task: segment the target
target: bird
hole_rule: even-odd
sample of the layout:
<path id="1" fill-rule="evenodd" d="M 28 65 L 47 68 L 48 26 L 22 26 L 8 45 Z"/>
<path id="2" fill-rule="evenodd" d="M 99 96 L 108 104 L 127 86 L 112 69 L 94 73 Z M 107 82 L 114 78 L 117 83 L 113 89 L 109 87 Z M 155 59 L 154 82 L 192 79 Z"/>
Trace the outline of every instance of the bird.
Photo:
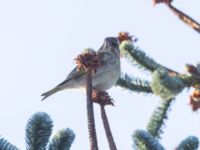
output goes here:
<path id="1" fill-rule="evenodd" d="M 105 91 L 109 89 L 113 86 L 115 85 L 119 78 L 121 73 L 120 60 L 120 53 L 119 46 L 120 42 L 119 42 L 118 38 L 112 37 L 109 37 L 105 38 L 103 43 L 102 45 L 97 52 L 98 57 L 99 55 L 100 61 L 100 66 L 97 70 L 95 74 L 92 75 L 92 84 L 94 89 L 98 91 Z M 41 96 L 43 96 L 42 100 L 44 100 L 48 97 L 60 91 L 67 89 L 74 89 L 85 88 L 86 86 L 86 72 L 84 71 L 78 70 L 76 66 L 68 75 L 66 79 L 52 89 L 42 94 Z"/>

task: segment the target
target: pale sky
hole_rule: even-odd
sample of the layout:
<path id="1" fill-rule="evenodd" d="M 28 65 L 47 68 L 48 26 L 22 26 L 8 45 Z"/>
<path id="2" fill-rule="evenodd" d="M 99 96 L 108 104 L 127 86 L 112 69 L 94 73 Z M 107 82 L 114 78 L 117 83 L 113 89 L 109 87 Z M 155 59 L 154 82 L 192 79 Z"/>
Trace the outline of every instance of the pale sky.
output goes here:
<path id="1" fill-rule="evenodd" d="M 84 150 L 89 149 L 89 145 L 86 120 L 86 99 L 84 94 L 74 90 L 66 90 L 56 94 L 41 103 L 40 95 L 64 80 L 68 74 L 75 65 L 73 61 L 76 56 L 85 48 L 90 47 L 98 50 L 106 36 L 115 36 L 121 31 L 127 31 L 136 36 L 139 40 L 136 44 L 150 56 L 163 65 L 180 72 L 184 72 L 184 65 L 187 63 L 194 63 L 200 60 L 200 35 L 184 24 L 164 5 L 161 4 L 154 7 L 151 0 L 103 0 L 99 1 L 89 0 L 59 0 L 55 1 L 51 0 L 0 0 L 0 66 L 1 70 L 0 87 L 0 95 L 1 109 L 0 118 L 1 122 L 0 129 L 0 134 L 13 144 L 22 149 L 25 149 L 25 128 L 28 118 L 37 111 L 43 111 L 49 114 L 54 122 L 53 132 L 66 127 L 70 128 L 75 132 L 76 136 L 74 143 L 71 148 L 73 150 L 83 149 Z M 150 116 L 159 101 L 159 97 L 132 93 L 122 90 L 117 86 L 108 91 L 115 101 L 115 107 L 106 107 L 107 114 L 116 144 L 119 150 L 131 150 L 133 143 L 131 136 L 136 129 L 145 129 Z M 190 91 L 184 90 L 177 98 L 170 111 L 168 117 L 161 142 L 166 149 L 173 149 L 184 139 L 190 135 L 200 136 L 200 118 L 199 113 L 192 112 L 188 104 Z M 199 9 L 200 1 L 175 0 L 174 5 L 190 15 L 195 19 L 200 21 Z M 95 104 L 95 116 L 98 141 L 100 150 L 107 150 L 109 149 L 101 121 L 99 106 Z M 131 74 L 135 77 L 141 77 L 141 73 L 146 79 L 151 79 L 150 74 L 131 66 L 124 59 L 122 62 L 122 70 Z"/>

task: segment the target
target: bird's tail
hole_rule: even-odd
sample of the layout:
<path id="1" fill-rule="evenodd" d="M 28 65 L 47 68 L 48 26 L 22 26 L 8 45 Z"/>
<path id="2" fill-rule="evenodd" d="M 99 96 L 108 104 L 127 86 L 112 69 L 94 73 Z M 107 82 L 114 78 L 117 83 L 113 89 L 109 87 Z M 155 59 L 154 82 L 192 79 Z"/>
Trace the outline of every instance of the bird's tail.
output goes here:
<path id="1" fill-rule="evenodd" d="M 60 90 L 58 87 L 56 87 L 52 89 L 51 90 L 46 92 L 41 95 L 42 97 L 43 95 L 42 101 L 46 99 L 48 97 L 52 95 Z"/>

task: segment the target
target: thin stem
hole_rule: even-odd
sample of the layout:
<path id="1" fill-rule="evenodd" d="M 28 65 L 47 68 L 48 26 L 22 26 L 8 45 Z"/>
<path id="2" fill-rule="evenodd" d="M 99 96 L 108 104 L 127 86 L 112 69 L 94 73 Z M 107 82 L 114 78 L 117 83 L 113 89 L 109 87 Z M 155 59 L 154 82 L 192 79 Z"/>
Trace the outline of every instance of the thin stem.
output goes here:
<path id="1" fill-rule="evenodd" d="M 101 109 L 101 115 L 104 127 L 106 134 L 107 139 L 109 144 L 110 150 L 117 150 L 116 143 L 115 145 L 114 139 L 112 135 L 112 134 L 109 124 L 105 110 L 104 105 L 100 105 Z"/>
<path id="2" fill-rule="evenodd" d="M 87 101 L 87 110 L 88 124 L 89 138 L 91 150 L 98 150 L 98 146 L 96 132 L 95 126 L 94 113 L 93 109 L 92 94 L 92 71 L 90 70 L 87 71 L 86 80 L 86 85 Z"/>
<path id="3" fill-rule="evenodd" d="M 186 14 L 176 8 L 170 4 L 168 4 L 168 6 L 175 14 L 176 15 L 184 22 L 191 27 L 196 31 L 199 33 L 200 33 L 200 24 L 192 18 Z"/>

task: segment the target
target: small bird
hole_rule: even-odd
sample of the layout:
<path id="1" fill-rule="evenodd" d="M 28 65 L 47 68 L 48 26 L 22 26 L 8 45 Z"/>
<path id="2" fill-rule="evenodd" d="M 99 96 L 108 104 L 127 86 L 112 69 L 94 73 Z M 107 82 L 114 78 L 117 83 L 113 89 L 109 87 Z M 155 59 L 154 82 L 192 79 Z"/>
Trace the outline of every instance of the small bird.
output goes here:
<path id="1" fill-rule="evenodd" d="M 100 67 L 98 68 L 96 73 L 92 75 L 92 80 L 93 88 L 97 90 L 104 91 L 109 89 L 114 85 L 115 85 L 118 80 L 120 76 L 121 69 L 120 64 L 120 57 L 119 42 L 117 38 L 113 37 L 106 37 L 103 44 L 97 52 L 100 58 Z M 48 97 L 59 91 L 61 91 L 65 89 L 84 88 L 86 85 L 86 72 L 77 70 L 77 67 L 72 70 L 64 81 L 52 89 L 42 94 L 41 96 L 43 96 L 42 100 L 44 100 Z"/>

